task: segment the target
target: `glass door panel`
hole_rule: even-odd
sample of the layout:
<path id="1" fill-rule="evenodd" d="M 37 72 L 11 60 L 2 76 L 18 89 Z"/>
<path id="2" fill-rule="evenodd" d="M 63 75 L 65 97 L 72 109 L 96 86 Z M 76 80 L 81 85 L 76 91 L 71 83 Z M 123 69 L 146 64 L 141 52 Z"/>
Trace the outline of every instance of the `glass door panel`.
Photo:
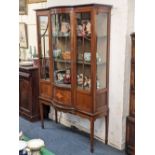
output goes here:
<path id="1" fill-rule="evenodd" d="M 54 82 L 56 85 L 60 85 L 66 87 L 71 87 L 71 42 L 70 23 L 70 14 L 68 13 L 57 13 L 59 14 L 54 14 L 51 16 L 52 26 L 52 44 L 53 54 L 52 52 L 54 63 Z"/>
<path id="2" fill-rule="evenodd" d="M 105 13 L 98 13 L 96 17 L 96 26 L 97 42 L 97 49 L 96 58 L 97 66 L 96 64 L 97 70 L 97 76 L 96 80 L 97 79 L 96 83 L 97 89 L 102 89 L 106 88 L 106 73 L 107 65 L 106 67 L 107 57 L 107 14 Z"/>
<path id="3" fill-rule="evenodd" d="M 40 51 L 41 49 L 40 56 L 40 75 L 41 79 L 48 80 L 49 80 L 49 40 L 48 25 L 48 17 L 46 16 L 40 16 L 39 19 L 39 25 L 40 25 L 39 29 L 40 27 L 39 31 L 40 29 L 39 33 L 41 41 L 41 47 Z"/>
<path id="4" fill-rule="evenodd" d="M 77 30 L 76 35 L 77 55 L 77 59 L 76 63 L 77 67 L 77 88 L 80 89 L 89 91 L 91 88 L 91 52 L 91 16 L 90 12 L 87 12 L 83 13 L 77 13 L 76 16 Z"/>

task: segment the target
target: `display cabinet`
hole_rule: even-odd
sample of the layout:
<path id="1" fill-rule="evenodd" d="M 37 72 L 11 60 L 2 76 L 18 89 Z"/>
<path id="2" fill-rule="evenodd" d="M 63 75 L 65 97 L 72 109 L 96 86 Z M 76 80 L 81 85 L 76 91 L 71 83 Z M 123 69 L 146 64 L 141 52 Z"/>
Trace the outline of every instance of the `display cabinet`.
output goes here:
<path id="1" fill-rule="evenodd" d="M 37 22 L 38 46 L 39 56 L 40 64 L 39 62 L 40 88 L 40 92 L 39 99 L 41 115 L 42 127 L 44 127 L 43 120 L 43 106 L 46 105 L 53 106 L 55 110 L 56 121 L 57 123 L 57 111 L 68 112 L 86 118 L 90 119 L 90 129 L 91 151 L 93 151 L 94 127 L 94 121 L 99 117 L 105 116 L 105 122 L 106 126 L 105 135 L 105 144 L 108 140 L 108 115 L 109 111 L 108 104 L 108 95 L 109 63 L 110 37 L 110 18 L 111 6 L 95 4 L 91 4 L 87 5 L 67 6 L 48 7 L 48 8 L 36 10 Z"/>
<path id="2" fill-rule="evenodd" d="M 131 64 L 130 81 L 130 99 L 129 116 L 127 117 L 126 130 L 126 151 L 128 155 L 135 155 L 135 33 L 132 33 L 131 36 L 131 45 L 132 43 L 131 52 Z"/>

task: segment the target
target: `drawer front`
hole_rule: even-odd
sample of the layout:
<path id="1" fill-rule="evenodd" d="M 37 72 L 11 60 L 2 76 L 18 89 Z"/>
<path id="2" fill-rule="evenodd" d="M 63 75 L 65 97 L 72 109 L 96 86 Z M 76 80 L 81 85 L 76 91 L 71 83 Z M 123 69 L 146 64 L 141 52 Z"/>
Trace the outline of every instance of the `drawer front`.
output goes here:
<path id="1" fill-rule="evenodd" d="M 60 103 L 66 105 L 71 105 L 71 91 L 69 90 L 62 89 L 55 87 L 54 90 L 54 99 Z"/>

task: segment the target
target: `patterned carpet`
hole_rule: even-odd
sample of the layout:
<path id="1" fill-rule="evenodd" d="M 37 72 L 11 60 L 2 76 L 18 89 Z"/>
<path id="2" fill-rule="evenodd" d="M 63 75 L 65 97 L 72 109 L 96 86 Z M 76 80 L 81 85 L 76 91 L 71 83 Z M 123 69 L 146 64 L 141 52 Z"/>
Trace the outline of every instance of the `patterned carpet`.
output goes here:
<path id="1" fill-rule="evenodd" d="M 79 131 L 64 126 L 60 124 L 56 124 L 56 123 L 50 120 L 45 120 L 45 129 L 42 129 L 41 126 L 40 122 L 38 122 L 32 123 L 28 121 L 21 117 L 19 119 L 19 129 L 22 130 L 25 135 L 31 138 L 40 138 L 44 140 L 45 142 L 46 148 L 50 150 L 57 155 L 127 155 L 122 151 L 120 151 L 109 146 L 104 144 L 97 140 L 95 140 L 94 149 L 94 154 L 90 153 L 89 136 L 89 135 Z"/>

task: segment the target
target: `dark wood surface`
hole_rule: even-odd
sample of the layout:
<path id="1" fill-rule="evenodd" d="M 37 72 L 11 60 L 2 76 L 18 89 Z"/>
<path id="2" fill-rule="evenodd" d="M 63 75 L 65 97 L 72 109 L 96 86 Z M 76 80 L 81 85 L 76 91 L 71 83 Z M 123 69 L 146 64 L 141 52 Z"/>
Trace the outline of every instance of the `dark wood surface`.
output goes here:
<path id="1" fill-rule="evenodd" d="M 131 64 L 130 81 L 130 99 L 129 116 L 127 117 L 126 130 L 126 151 L 128 155 L 135 155 L 135 33 L 134 33 L 132 34 L 131 35 L 131 40 L 132 44 L 131 53 Z"/>
<path id="2" fill-rule="evenodd" d="M 44 116 L 44 112 L 43 107 L 48 105 L 54 107 L 55 111 L 56 123 L 57 121 L 57 111 L 61 111 L 70 113 L 86 118 L 90 120 L 90 143 L 91 141 L 90 149 L 93 153 L 94 135 L 94 124 L 95 120 L 99 117 L 105 117 L 105 123 L 106 127 L 105 134 L 106 139 L 105 140 L 106 144 L 108 141 L 108 128 L 109 110 L 108 106 L 109 84 L 109 64 L 110 42 L 110 28 L 111 6 L 105 5 L 93 4 L 88 5 L 72 6 L 62 6 L 36 10 L 37 20 L 37 33 L 38 49 L 40 57 L 41 55 L 41 41 L 39 32 L 40 28 L 39 17 L 42 16 L 48 16 L 48 21 L 49 29 L 48 27 L 49 37 L 49 47 L 50 73 L 50 77 L 48 81 L 41 79 L 40 74 L 41 66 L 39 66 L 40 70 L 39 71 L 39 88 L 40 86 L 39 95 L 39 100 L 41 116 L 41 123 L 44 128 L 44 124 L 43 120 Z M 53 82 L 54 80 L 53 74 L 54 70 L 54 62 L 52 52 L 53 51 L 52 46 L 52 26 L 51 15 L 58 13 L 69 13 L 70 17 L 71 31 L 71 73 L 71 88 L 65 88 L 58 86 Z M 77 39 L 76 35 L 77 27 L 76 14 L 81 12 L 86 13 L 84 12 L 89 12 L 91 16 L 91 48 L 90 46 L 91 52 L 91 63 L 90 61 L 91 69 L 91 74 L 90 72 L 91 80 L 91 87 L 90 91 L 84 91 L 77 88 L 77 68 L 76 64 L 77 56 Z M 106 88 L 100 91 L 96 90 L 96 75 L 97 71 L 96 66 L 97 39 L 96 32 L 96 15 L 100 12 L 107 13 L 108 17 L 107 27 L 107 50 L 106 57 L 107 61 L 106 66 Z"/>
<path id="3" fill-rule="evenodd" d="M 36 67 L 20 67 L 19 70 L 19 111 L 21 116 L 23 116 L 31 121 L 35 121 L 39 119 L 40 114 L 39 113 L 39 106 L 38 99 L 39 93 L 38 72 L 38 68 Z"/>

